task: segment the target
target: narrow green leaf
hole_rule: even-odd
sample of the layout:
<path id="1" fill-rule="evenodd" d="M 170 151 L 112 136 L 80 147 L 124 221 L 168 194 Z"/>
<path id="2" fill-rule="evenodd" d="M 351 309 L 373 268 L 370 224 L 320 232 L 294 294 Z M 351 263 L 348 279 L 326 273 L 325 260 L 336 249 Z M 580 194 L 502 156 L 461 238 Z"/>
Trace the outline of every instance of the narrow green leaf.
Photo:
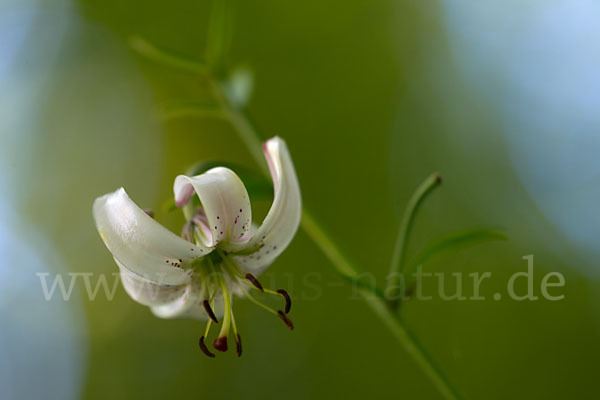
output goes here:
<path id="1" fill-rule="evenodd" d="M 436 256 L 440 256 L 449 251 L 457 251 L 466 249 L 482 243 L 493 241 L 504 241 L 508 240 L 507 236 L 503 233 L 499 231 L 487 229 L 472 229 L 470 230 L 454 232 L 439 238 L 435 240 L 428 245 L 413 258 L 409 265 L 409 270 L 414 271 L 418 265 L 422 265 Z"/>
<path id="2" fill-rule="evenodd" d="M 458 251 L 467 249 L 483 243 L 495 241 L 505 241 L 509 238 L 502 232 L 495 230 L 481 228 L 455 232 L 443 236 L 431 242 L 408 263 L 406 270 L 407 293 L 410 293 L 414 285 L 414 279 L 413 274 L 417 269 L 419 265 L 423 265 L 434 258 L 447 254 L 452 251 Z"/>
<path id="3" fill-rule="evenodd" d="M 406 252 L 410 237 L 411 230 L 419 210 L 424 201 L 433 190 L 440 185 L 442 181 L 439 173 L 435 172 L 428 177 L 416 190 L 411 197 L 405 210 L 400 226 L 390 265 L 390 273 L 398 272 L 403 270 L 405 266 Z"/>
<path id="4" fill-rule="evenodd" d="M 399 273 L 405 271 L 406 263 L 406 255 L 412 229 L 417 215 L 420 208 L 430 193 L 442 183 L 441 176 L 436 172 L 427 177 L 416 190 L 411 197 L 407 205 L 402 219 L 400 224 L 396 241 L 394 248 L 390 265 L 390 278 L 386 287 L 395 299 L 400 282 L 400 277 Z M 391 308 L 397 308 L 399 305 L 399 301 L 390 301 Z"/>

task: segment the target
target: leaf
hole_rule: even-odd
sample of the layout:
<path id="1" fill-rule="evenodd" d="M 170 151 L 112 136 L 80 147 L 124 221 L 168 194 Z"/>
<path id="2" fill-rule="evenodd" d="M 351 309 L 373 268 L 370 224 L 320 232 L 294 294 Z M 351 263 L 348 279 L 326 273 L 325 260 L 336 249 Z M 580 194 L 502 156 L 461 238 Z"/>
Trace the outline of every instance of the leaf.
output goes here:
<path id="1" fill-rule="evenodd" d="M 406 295 L 410 296 L 414 288 L 415 282 L 413 274 L 419 266 L 424 264 L 434 258 L 439 257 L 452 251 L 457 251 L 467 249 L 483 243 L 494 241 L 505 241 L 509 239 L 504 233 L 494 230 L 481 228 L 454 232 L 436 239 L 429 244 L 411 260 L 406 271 Z"/>
<path id="2" fill-rule="evenodd" d="M 454 232 L 450 234 L 441 237 L 435 240 L 428 245 L 412 259 L 409 265 L 409 270 L 412 271 L 418 266 L 424 264 L 431 259 L 453 250 L 457 251 L 469 248 L 476 245 L 492 241 L 504 241 L 508 240 L 507 236 L 503 233 L 499 231 L 487 229 L 470 229 L 472 230 Z"/>
<path id="3" fill-rule="evenodd" d="M 481 228 L 454 232 L 436 239 L 430 243 L 412 259 L 407 268 L 407 279 L 409 279 L 416 270 L 419 265 L 423 265 L 432 259 L 446 254 L 451 251 L 457 251 L 466 249 L 484 243 L 494 241 L 505 241 L 509 238 L 502 232 L 495 230 Z"/>
<path id="4" fill-rule="evenodd" d="M 387 285 L 387 289 L 395 296 L 397 288 L 401 282 L 399 272 L 404 272 L 406 268 L 406 252 L 409 242 L 411 232 L 419 210 L 427 197 L 441 184 L 442 180 L 440 174 L 436 172 L 427 177 L 417 188 L 409 200 L 403 215 L 399 228 L 396 241 L 394 248 L 390 265 L 390 278 Z M 400 304 L 394 300 L 390 305 L 395 308 Z"/>
<path id="5" fill-rule="evenodd" d="M 439 173 L 435 172 L 428 177 L 416 190 L 411 197 L 404 213 L 400 226 L 394 250 L 390 269 L 391 273 L 402 270 L 404 266 L 404 261 L 407 247 L 413 225 L 419 210 L 421 206 L 430 193 L 441 184 L 442 180 Z"/>

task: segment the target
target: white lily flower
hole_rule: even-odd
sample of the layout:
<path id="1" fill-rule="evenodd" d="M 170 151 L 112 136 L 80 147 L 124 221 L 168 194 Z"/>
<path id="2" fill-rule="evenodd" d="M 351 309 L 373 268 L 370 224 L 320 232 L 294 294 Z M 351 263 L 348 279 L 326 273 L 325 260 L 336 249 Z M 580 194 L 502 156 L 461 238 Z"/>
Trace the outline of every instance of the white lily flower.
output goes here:
<path id="1" fill-rule="evenodd" d="M 263 287 L 255 277 L 263 272 L 290 243 L 298 228 L 301 214 L 301 201 L 299 185 L 288 149 L 283 140 L 277 137 L 264 142 L 263 149 L 273 180 L 275 194 L 273 203 L 262 224 L 257 228 L 252 225 L 251 205 L 245 186 L 237 175 L 228 168 L 218 167 L 193 177 L 181 175 L 174 180 L 174 191 L 176 206 L 192 207 L 191 199 L 194 194 L 198 196 L 201 206 L 193 211 L 191 219 L 184 228 L 183 239 L 161 225 L 133 202 L 123 188 L 95 199 L 93 213 L 99 233 L 120 268 L 123 286 L 128 294 L 136 301 L 151 308 L 154 314 L 162 318 L 187 317 L 209 320 L 204 334 L 198 344 L 207 355 L 214 357 L 204 342 L 212 322 L 218 323 L 217 316 L 223 317 L 221 330 L 213 345 L 217 350 L 227 351 L 227 337 L 232 325 L 238 353 L 241 354 L 241 342 L 233 316 L 232 295 L 244 296 L 276 315 L 292 330 L 293 326 L 287 315 L 291 305 L 289 295 L 282 289 L 275 291 Z M 286 299 L 285 311 L 277 311 L 259 302 L 249 293 L 251 289 L 278 295 Z"/>

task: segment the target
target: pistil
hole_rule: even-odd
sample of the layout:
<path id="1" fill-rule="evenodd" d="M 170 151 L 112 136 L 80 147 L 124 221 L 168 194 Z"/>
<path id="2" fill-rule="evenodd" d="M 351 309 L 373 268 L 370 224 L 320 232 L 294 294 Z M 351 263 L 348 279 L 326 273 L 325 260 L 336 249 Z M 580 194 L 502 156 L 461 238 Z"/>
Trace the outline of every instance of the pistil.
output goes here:
<path id="1" fill-rule="evenodd" d="M 217 277 L 215 278 L 219 280 L 223 299 L 224 315 L 223 322 L 218 336 L 213 343 L 213 347 L 218 350 L 224 352 L 228 350 L 227 342 L 227 338 L 230 330 L 232 313 L 231 306 L 231 298 L 224 278 L 222 273 L 217 272 Z"/>

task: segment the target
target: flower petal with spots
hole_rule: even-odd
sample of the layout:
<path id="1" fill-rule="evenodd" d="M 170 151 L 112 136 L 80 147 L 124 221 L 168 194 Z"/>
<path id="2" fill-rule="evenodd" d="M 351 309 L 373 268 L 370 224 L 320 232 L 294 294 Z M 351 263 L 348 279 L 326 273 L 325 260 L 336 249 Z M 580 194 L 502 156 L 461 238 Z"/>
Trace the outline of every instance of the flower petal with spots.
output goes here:
<path id="1" fill-rule="evenodd" d="M 287 247 L 293 238 L 299 226 L 301 215 L 302 205 L 299 185 L 289 151 L 283 139 L 276 137 L 266 142 L 263 146 L 264 153 L 267 160 L 273 181 L 275 194 L 273 203 L 263 222 L 247 245 L 248 248 L 260 247 L 259 251 L 248 255 L 234 256 L 235 261 L 246 270 L 255 274 L 259 274 L 274 261 L 277 256 Z"/>
<path id="2" fill-rule="evenodd" d="M 175 201 L 177 206 L 182 207 L 189 201 L 195 192 L 199 198 L 208 222 L 212 235 L 211 245 L 215 246 L 221 242 L 226 250 L 229 243 L 234 244 L 243 243 L 248 240 L 247 234 L 250 229 L 252 218 L 250 202 L 245 186 L 237 175 L 228 168 L 218 167 L 208 171 L 203 174 L 192 177 L 181 175 L 175 179 L 174 186 Z"/>

